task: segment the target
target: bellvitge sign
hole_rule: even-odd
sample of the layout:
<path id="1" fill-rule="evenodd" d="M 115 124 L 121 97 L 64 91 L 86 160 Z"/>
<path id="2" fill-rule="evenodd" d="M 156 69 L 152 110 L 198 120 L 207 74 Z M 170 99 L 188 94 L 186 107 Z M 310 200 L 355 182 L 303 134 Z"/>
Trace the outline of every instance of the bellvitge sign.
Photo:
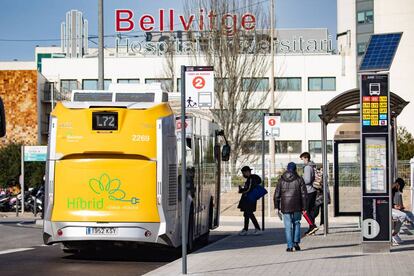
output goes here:
<path id="1" fill-rule="evenodd" d="M 116 9 L 115 14 L 115 30 L 119 35 L 115 41 L 117 55 L 130 54 L 163 56 L 172 49 L 175 55 L 183 55 L 202 54 L 206 52 L 216 54 L 217 49 L 208 33 L 212 31 L 220 31 L 222 35 L 230 37 L 239 32 L 242 32 L 237 49 L 243 54 L 269 54 L 271 47 L 270 40 L 264 36 L 270 30 L 257 30 L 257 19 L 255 15 L 248 12 L 241 14 L 230 13 L 220 14 L 210 10 L 199 9 L 198 13 L 187 15 L 177 14 L 174 9 L 160 9 L 156 15 L 146 13 L 136 14 L 130 9 Z M 277 54 L 324 54 L 333 52 L 332 41 L 326 29 L 284 29 L 275 31 L 274 45 Z M 126 34 L 129 32 L 135 32 L 155 33 L 157 38 L 154 37 L 145 41 L 133 39 Z"/>
<path id="2" fill-rule="evenodd" d="M 238 30 L 253 31 L 256 27 L 256 17 L 250 13 L 245 13 L 241 15 L 229 13 L 219 15 L 212 11 L 205 12 L 204 9 L 200 9 L 198 14 L 190 14 L 189 16 L 179 15 L 176 14 L 174 9 L 170 9 L 167 11 L 161 8 L 157 17 L 150 14 L 143 14 L 140 16 L 135 16 L 133 11 L 129 9 L 117 9 L 115 12 L 115 26 L 116 32 L 126 32 L 137 31 L 150 32 L 154 31 L 165 32 L 173 32 L 177 30 L 191 31 L 211 31 L 218 30 L 222 25 L 222 28 L 227 35 L 234 35 Z"/>

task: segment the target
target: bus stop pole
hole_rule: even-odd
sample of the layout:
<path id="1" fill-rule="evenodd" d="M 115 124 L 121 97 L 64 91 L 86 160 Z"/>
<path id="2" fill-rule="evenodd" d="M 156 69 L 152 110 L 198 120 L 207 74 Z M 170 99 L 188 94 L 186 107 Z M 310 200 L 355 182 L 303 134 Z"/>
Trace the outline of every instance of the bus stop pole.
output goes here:
<path id="1" fill-rule="evenodd" d="M 411 183 L 410 181 L 411 189 L 411 208 L 413 208 L 414 206 L 414 156 L 410 161 L 410 177 Z"/>
<path id="2" fill-rule="evenodd" d="M 24 146 L 21 146 L 21 184 L 20 182 L 21 188 L 21 213 L 23 216 L 24 212 L 24 186 L 25 188 L 24 179 Z M 16 197 L 16 209 L 18 209 L 18 200 Z"/>
<path id="3" fill-rule="evenodd" d="M 264 124 L 265 118 L 265 114 L 263 114 L 262 121 L 262 186 L 265 187 L 265 145 L 264 139 L 265 141 L 265 134 L 264 136 L 265 130 L 264 131 L 265 126 Z M 263 196 L 262 198 L 262 231 L 266 230 L 265 229 L 265 205 L 264 207 L 265 201 Z M 270 166 L 269 168 L 269 172 L 271 170 Z M 270 214 L 269 215 L 270 217 Z"/>
<path id="4" fill-rule="evenodd" d="M 186 212 L 186 166 L 186 133 L 185 119 L 186 111 L 185 106 L 186 102 L 185 95 L 185 74 L 186 68 L 183 64 L 181 67 L 181 162 L 182 174 L 181 181 L 181 207 L 182 243 L 182 274 L 187 274 L 187 241 Z"/>
<path id="5" fill-rule="evenodd" d="M 327 236 L 328 232 L 329 225 L 328 224 L 328 193 L 329 189 L 328 184 L 328 175 L 327 148 L 327 124 L 322 120 L 321 119 L 322 129 L 322 134 L 321 132 L 322 138 L 322 159 L 323 181 L 323 198 L 324 230 L 324 235 Z"/>

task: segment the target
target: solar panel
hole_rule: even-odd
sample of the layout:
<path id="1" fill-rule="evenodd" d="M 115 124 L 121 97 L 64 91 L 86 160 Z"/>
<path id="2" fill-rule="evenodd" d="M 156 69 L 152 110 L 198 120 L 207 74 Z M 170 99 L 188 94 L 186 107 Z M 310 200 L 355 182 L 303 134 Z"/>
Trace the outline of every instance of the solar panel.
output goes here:
<path id="1" fill-rule="evenodd" d="M 363 58 L 360 65 L 359 71 L 389 71 L 394 57 L 401 39 L 402 33 L 391 33 L 387 34 L 382 34 L 372 35 L 368 45 L 367 49 Z"/>

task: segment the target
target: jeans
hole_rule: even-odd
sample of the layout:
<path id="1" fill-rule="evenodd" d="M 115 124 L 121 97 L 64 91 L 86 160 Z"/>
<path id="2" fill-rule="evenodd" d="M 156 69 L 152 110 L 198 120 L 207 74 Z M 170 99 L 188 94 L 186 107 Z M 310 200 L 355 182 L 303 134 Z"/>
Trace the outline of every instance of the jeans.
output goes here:
<path id="1" fill-rule="evenodd" d="M 394 223 L 393 231 L 392 235 L 398 235 L 399 232 L 404 221 L 406 221 L 407 217 L 407 215 L 399 210 L 392 208 L 392 219 L 396 220 L 395 225 Z"/>
<path id="2" fill-rule="evenodd" d="M 251 220 L 253 222 L 255 229 L 260 230 L 260 227 L 254 214 L 252 213 L 254 212 L 246 212 L 245 210 L 244 215 L 244 230 L 248 231 L 249 225 L 249 220 Z"/>
<path id="3" fill-rule="evenodd" d="M 294 212 L 292 213 L 284 213 L 283 216 L 283 220 L 285 228 L 285 234 L 288 248 L 293 248 L 294 244 L 297 243 L 299 244 L 300 242 L 301 233 L 300 230 L 301 212 Z"/>

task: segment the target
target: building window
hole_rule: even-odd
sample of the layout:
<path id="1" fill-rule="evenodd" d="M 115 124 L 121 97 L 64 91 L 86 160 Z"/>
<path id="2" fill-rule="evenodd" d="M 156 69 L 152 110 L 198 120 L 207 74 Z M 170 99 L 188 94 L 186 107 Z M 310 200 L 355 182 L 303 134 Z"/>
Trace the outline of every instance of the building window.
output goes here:
<path id="1" fill-rule="evenodd" d="M 285 141 L 275 141 L 275 152 L 278 154 L 300 154 L 302 151 L 302 141 L 296 140 L 289 140 Z M 262 152 L 262 141 L 252 141 L 254 140 L 250 141 L 243 142 L 242 147 L 242 153 L 245 154 L 261 154 Z M 269 154 L 269 141 L 265 141 L 264 148 L 265 146 L 265 154 Z"/>
<path id="2" fill-rule="evenodd" d="M 269 111 L 266 109 L 247 109 L 240 115 L 243 116 L 242 121 L 242 122 L 247 123 L 254 122 L 258 124 L 261 124 L 264 112 L 265 113 Z"/>
<path id="3" fill-rule="evenodd" d="M 295 122 L 302 122 L 302 110 L 300 109 L 278 109 L 280 110 L 276 110 L 276 112 L 280 113 L 281 117 L 281 122 L 290 122 L 288 123 Z"/>
<path id="4" fill-rule="evenodd" d="M 290 141 L 275 141 L 275 152 L 278 154 L 291 154 L 289 153 L 300 154 L 302 151 L 302 141 L 292 141 L 288 140 Z"/>
<path id="5" fill-rule="evenodd" d="M 166 91 L 168 92 L 172 92 L 173 90 L 173 80 L 169 78 L 161 78 L 155 79 L 155 78 L 153 79 L 145 79 L 145 83 L 148 84 L 157 83 L 161 83 L 161 88 Z"/>
<path id="6" fill-rule="evenodd" d="M 309 149 L 309 153 L 312 154 L 321 154 L 322 152 L 322 148 L 321 141 L 319 140 L 310 140 L 308 141 Z M 327 143 L 327 153 L 329 154 L 333 152 L 332 140 L 328 140 Z"/>
<path id="7" fill-rule="evenodd" d="M 138 79 L 119 79 L 118 78 L 117 83 L 122 84 L 126 84 L 131 83 L 138 84 L 140 80 Z"/>
<path id="8" fill-rule="evenodd" d="M 374 18 L 373 17 L 373 11 L 371 10 L 367 10 L 369 11 L 361 11 L 357 13 L 357 20 L 358 24 L 362 24 L 373 23 Z"/>
<path id="9" fill-rule="evenodd" d="M 82 89 L 85 90 L 98 90 L 98 80 L 96 79 L 84 79 L 82 82 Z M 105 79 L 104 82 L 104 90 L 108 90 L 109 88 L 109 86 L 112 82 L 112 80 L 110 79 Z"/>
<path id="10" fill-rule="evenodd" d="M 367 43 L 358 43 L 357 48 L 357 52 L 358 56 L 362 56 L 365 52 L 367 45 Z"/>
<path id="11" fill-rule="evenodd" d="M 320 122 L 320 118 L 319 116 L 321 113 L 321 109 L 308 109 L 308 122 Z"/>
<path id="12" fill-rule="evenodd" d="M 299 77 L 289 77 L 287 78 L 275 78 L 275 87 L 277 91 L 301 91 L 302 89 L 301 82 L 301 78 Z"/>
<path id="13" fill-rule="evenodd" d="M 243 91 L 247 91 L 251 92 L 258 91 L 268 91 L 269 89 L 269 79 L 267 78 L 243 78 L 242 81 L 242 87 Z"/>
<path id="14" fill-rule="evenodd" d="M 336 78 L 334 77 L 309 77 L 308 82 L 308 90 L 311 91 L 335 91 L 336 89 Z"/>
<path id="15" fill-rule="evenodd" d="M 228 91 L 229 88 L 232 83 L 233 84 L 237 85 L 236 80 L 235 79 L 233 83 L 229 82 L 231 81 L 227 78 L 216 78 L 214 79 L 215 83 L 215 90 L 218 91 Z"/>
<path id="16" fill-rule="evenodd" d="M 60 87 L 61 93 L 68 94 L 69 94 L 73 91 L 71 90 L 75 90 L 79 89 L 79 84 L 77 80 L 61 80 L 60 83 Z"/>
<path id="17" fill-rule="evenodd" d="M 251 154 L 261 154 L 262 152 L 262 141 L 247 141 L 242 143 L 242 154 L 250 155 Z M 269 141 L 265 141 L 265 154 L 269 154 Z"/>

